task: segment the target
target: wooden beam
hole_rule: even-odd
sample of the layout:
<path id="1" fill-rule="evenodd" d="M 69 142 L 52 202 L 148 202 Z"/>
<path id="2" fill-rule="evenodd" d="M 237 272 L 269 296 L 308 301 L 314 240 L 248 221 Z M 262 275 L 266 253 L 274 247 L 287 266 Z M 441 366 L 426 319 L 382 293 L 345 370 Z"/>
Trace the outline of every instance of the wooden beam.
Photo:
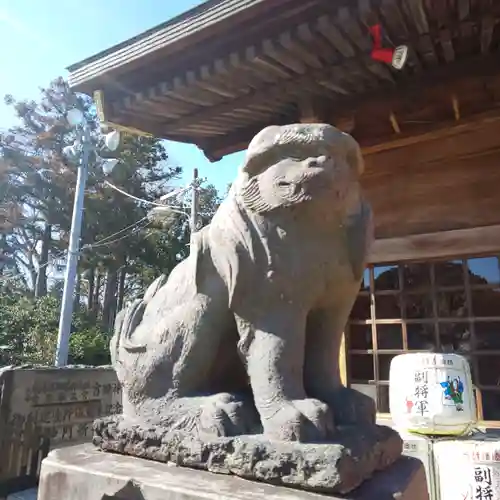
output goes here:
<path id="1" fill-rule="evenodd" d="M 323 15 L 315 22 L 314 28 L 341 54 L 347 58 L 351 58 L 355 56 L 355 50 L 350 42 L 340 31 L 328 15 Z"/>
<path id="2" fill-rule="evenodd" d="M 288 31 L 281 34 L 278 39 L 280 44 L 285 50 L 286 52 L 305 62 L 307 66 L 316 69 L 323 69 L 323 63 L 317 55 L 310 51 L 302 45 L 297 37 L 289 31 Z"/>
<path id="3" fill-rule="evenodd" d="M 362 147 L 362 151 L 364 155 L 369 155 L 392 149 L 399 148 L 423 142 L 451 136 L 467 131 L 472 127 L 495 123 L 500 121 L 500 106 L 490 111 L 472 116 L 466 119 L 462 117 L 459 123 L 453 120 L 438 123 L 431 127 L 427 127 L 428 131 L 422 132 L 418 134 L 402 136 L 392 140 L 384 140 L 382 137 L 377 140 L 371 140 L 371 143 L 367 143 L 360 138 L 356 138 L 360 143 Z"/>
<path id="4" fill-rule="evenodd" d="M 372 41 L 370 36 L 366 30 L 362 30 L 359 22 L 357 9 L 352 7 L 345 6 L 343 7 L 338 7 L 336 19 L 336 25 L 342 27 L 342 29 L 355 44 L 359 50 L 365 53 L 370 52 L 372 48 Z"/>
<path id="5" fill-rule="evenodd" d="M 475 115 L 466 119 L 462 117 L 460 122 L 450 121 L 438 123 L 425 132 L 413 135 L 402 135 L 395 139 L 392 137 L 380 138 L 377 143 L 368 143 L 361 138 L 357 138 L 361 145 L 364 156 L 370 155 L 419 143 L 452 136 L 462 133 L 472 128 L 500 122 L 500 107 L 491 111 Z M 246 149 L 250 140 L 263 126 L 274 124 L 286 124 L 286 117 L 278 120 L 273 120 L 273 123 L 259 124 L 237 130 L 223 137 L 212 140 L 208 139 L 202 148 L 213 158 L 218 160 L 224 156 Z M 299 121 L 299 116 L 290 116 L 288 123 Z M 341 126 L 340 128 L 347 132 L 355 131 L 353 119 L 351 130 Z M 332 124 L 332 119 L 327 121 Z M 344 120 L 338 123 L 343 124 Z"/>
<path id="6" fill-rule="evenodd" d="M 413 261 L 460 257 L 466 255 L 500 254 L 500 225 L 494 225 L 467 229 L 455 230 L 426 234 L 421 234 L 395 238 L 379 239 L 374 242 L 369 258 L 369 264 L 386 264 L 407 261 Z"/>

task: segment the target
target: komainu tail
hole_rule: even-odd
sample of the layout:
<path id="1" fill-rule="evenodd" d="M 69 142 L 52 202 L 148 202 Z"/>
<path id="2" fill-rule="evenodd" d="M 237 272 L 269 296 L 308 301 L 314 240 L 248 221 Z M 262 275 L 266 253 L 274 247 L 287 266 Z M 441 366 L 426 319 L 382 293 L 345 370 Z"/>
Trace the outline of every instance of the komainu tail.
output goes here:
<path id="1" fill-rule="evenodd" d="M 142 320 L 145 309 L 148 303 L 162 286 L 167 282 L 167 275 L 160 275 L 148 288 L 143 299 L 137 299 L 118 313 L 115 322 L 114 333 L 110 343 L 110 352 L 113 365 L 117 370 L 120 363 L 120 353 L 122 348 L 129 352 L 140 352 L 146 350 L 146 345 L 142 344 L 135 344 L 130 340 L 133 333 Z"/>

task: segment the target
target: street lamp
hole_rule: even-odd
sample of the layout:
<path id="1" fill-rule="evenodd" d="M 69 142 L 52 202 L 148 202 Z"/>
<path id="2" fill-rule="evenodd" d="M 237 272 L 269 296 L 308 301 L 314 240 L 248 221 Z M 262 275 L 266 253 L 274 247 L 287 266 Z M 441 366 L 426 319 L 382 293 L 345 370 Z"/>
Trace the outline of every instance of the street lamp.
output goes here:
<path id="1" fill-rule="evenodd" d="M 118 164 L 119 160 L 117 159 L 105 159 L 101 160 L 101 167 L 104 173 L 104 174 L 109 175 L 117 164 Z"/>
<path id="2" fill-rule="evenodd" d="M 68 251 L 67 263 L 65 271 L 64 285 L 60 315 L 55 363 L 57 367 L 66 366 L 68 358 L 73 309 L 73 297 L 75 289 L 83 211 L 85 187 L 88 174 L 88 166 L 90 153 L 93 149 L 89 124 L 81 111 L 75 108 L 68 111 L 66 117 L 69 124 L 78 130 L 79 135 L 74 144 L 63 148 L 63 153 L 69 157 L 75 159 L 79 157 L 76 187 L 73 209 Z M 119 144 L 120 137 L 118 132 L 114 131 L 106 135 L 105 142 L 109 149 L 116 150 Z M 107 173 L 111 172 L 118 160 L 102 160 L 103 170 Z"/>
<path id="3" fill-rule="evenodd" d="M 72 108 L 67 112 L 66 117 L 66 118 L 68 122 L 72 127 L 76 127 L 84 122 L 84 116 L 82 112 L 82 111 L 77 108 Z"/>
<path id="4" fill-rule="evenodd" d="M 114 130 L 105 135 L 105 144 L 107 148 L 111 151 L 115 151 L 118 149 L 120 142 L 120 134 L 118 131 Z"/>

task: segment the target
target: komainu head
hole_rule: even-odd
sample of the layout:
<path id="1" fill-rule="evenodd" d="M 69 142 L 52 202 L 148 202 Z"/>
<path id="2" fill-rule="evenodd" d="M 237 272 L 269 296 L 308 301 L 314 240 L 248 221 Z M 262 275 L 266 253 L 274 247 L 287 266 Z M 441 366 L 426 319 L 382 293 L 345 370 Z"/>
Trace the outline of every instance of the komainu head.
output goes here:
<path id="1" fill-rule="evenodd" d="M 328 202 L 331 210 L 344 210 L 349 203 L 354 193 L 358 194 L 358 179 L 364 168 L 363 162 L 359 146 L 353 138 L 328 124 L 293 124 L 284 126 L 269 126 L 256 135 L 250 144 L 239 177 L 234 185 L 235 193 L 240 195 L 245 205 L 249 210 L 262 213 L 308 203 Z"/>

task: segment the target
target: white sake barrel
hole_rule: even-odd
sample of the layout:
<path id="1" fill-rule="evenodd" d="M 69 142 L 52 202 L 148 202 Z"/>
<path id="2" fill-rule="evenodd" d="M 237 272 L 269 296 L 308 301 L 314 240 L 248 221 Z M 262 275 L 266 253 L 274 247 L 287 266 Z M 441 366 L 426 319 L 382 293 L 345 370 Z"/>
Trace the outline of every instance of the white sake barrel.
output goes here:
<path id="1" fill-rule="evenodd" d="M 456 354 L 407 353 L 394 357 L 390 367 L 390 386 L 389 391 L 390 411 L 395 427 L 418 433 L 432 435 L 461 435 L 469 431 L 476 421 L 476 410 L 469 364 L 464 357 Z"/>
<path id="2" fill-rule="evenodd" d="M 474 436 L 460 439 L 434 442 L 433 449 L 435 470 L 437 489 L 440 500 L 455 500 L 459 499 L 476 500 L 500 500 L 500 442 L 498 435 L 494 438 L 486 436 Z"/>

